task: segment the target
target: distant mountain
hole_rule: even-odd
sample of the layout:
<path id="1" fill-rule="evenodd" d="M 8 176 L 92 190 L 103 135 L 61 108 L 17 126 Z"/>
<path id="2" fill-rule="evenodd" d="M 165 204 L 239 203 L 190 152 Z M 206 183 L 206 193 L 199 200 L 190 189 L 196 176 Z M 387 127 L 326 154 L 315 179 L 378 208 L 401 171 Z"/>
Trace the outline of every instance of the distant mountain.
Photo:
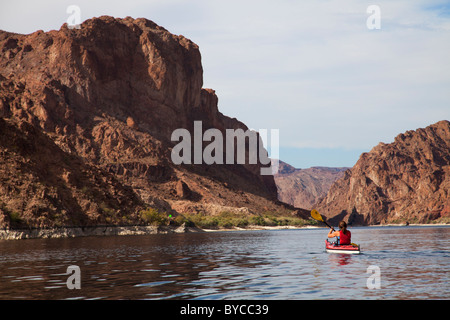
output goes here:
<path id="1" fill-rule="evenodd" d="M 358 161 L 352 169 L 345 172 L 344 177 L 333 184 L 326 197 L 317 204 L 316 208 L 335 223 L 339 220 L 344 219 L 350 223 L 368 225 L 384 223 L 395 223 L 406 222 L 427 223 L 440 218 L 445 221 L 450 215 L 450 122 L 446 120 L 436 123 L 425 128 L 421 128 L 398 135 L 393 143 L 387 144 L 381 143 L 367 153 L 363 153 Z"/>
<path id="2" fill-rule="evenodd" d="M 278 199 L 283 202 L 290 204 L 296 207 L 309 209 L 327 194 L 328 190 L 335 181 L 343 176 L 344 172 L 349 168 L 314 167 L 306 169 L 297 169 L 290 165 L 280 160 L 278 173 L 274 175 L 275 182 L 278 190 Z"/>

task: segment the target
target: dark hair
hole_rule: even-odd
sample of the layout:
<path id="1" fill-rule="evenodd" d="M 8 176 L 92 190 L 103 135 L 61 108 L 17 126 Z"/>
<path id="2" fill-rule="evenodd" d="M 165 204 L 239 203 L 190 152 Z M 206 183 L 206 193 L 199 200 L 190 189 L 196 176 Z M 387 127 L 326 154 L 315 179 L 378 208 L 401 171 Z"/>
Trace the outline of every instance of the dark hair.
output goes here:
<path id="1" fill-rule="evenodd" d="M 343 232 L 345 235 L 347 231 L 347 223 L 344 221 L 340 221 L 339 223 L 339 227 Z"/>

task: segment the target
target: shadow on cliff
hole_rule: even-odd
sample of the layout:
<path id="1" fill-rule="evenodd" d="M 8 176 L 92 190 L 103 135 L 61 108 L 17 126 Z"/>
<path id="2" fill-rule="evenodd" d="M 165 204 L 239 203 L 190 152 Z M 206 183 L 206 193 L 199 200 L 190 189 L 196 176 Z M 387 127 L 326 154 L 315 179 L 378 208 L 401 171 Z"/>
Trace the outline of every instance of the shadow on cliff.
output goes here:
<path id="1" fill-rule="evenodd" d="M 16 189 L 16 208 L 9 207 L 10 211 L 18 212 L 23 222 L 29 227 L 80 226 L 86 226 L 109 222 L 101 219 L 109 215 L 111 219 L 118 218 L 120 207 L 127 207 L 128 213 L 139 208 L 141 203 L 131 188 L 122 185 L 110 174 L 87 164 L 81 157 L 64 152 L 45 134 L 41 130 L 26 122 L 20 122 L 17 126 L 9 121 L 0 118 L 0 145 L 3 149 L 12 151 L 11 157 L 15 157 L 15 163 L 19 172 L 20 185 Z"/>
<path id="2" fill-rule="evenodd" d="M 332 225 L 336 226 L 340 223 L 339 222 L 343 220 L 346 221 L 349 226 L 364 226 L 368 224 L 365 221 L 364 216 L 357 211 L 356 208 L 353 208 L 351 213 L 349 214 L 347 210 L 342 210 L 338 215 L 326 220 Z"/>

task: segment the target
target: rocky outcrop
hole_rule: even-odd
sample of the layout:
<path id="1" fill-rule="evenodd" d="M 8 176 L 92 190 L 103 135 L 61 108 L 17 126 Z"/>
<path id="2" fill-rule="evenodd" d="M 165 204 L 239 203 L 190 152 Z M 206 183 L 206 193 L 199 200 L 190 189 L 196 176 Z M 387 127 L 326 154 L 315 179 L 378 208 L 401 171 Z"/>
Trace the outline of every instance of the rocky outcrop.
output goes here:
<path id="1" fill-rule="evenodd" d="M 204 230 L 194 227 L 188 227 L 184 224 L 178 227 L 170 226 L 113 226 L 109 225 L 85 227 L 62 227 L 46 229 L 47 228 L 35 228 L 10 230 L 0 230 L 0 239 L 5 240 L 12 240 L 27 239 L 42 238 L 46 239 L 51 238 L 66 238 L 92 236 L 109 236 L 132 235 L 166 234 L 177 233 L 205 232 Z"/>
<path id="2" fill-rule="evenodd" d="M 213 89 L 203 89 L 201 57 L 198 45 L 180 35 L 174 35 L 149 20 L 129 18 L 119 19 L 106 16 L 83 21 L 80 29 L 69 29 L 65 23 L 60 29 L 48 32 L 38 31 L 28 35 L 0 32 L 0 226 L 56 227 L 72 225 L 125 224 L 142 223 L 139 213 L 143 208 L 150 206 L 176 214 L 177 201 L 190 201 L 200 204 L 212 203 L 217 206 L 246 207 L 253 211 L 293 211 L 276 201 L 276 187 L 272 176 L 260 176 L 261 163 L 238 165 L 174 165 L 170 156 L 172 146 L 171 133 L 180 127 L 192 131 L 194 120 L 202 120 L 203 129 L 216 128 L 224 132 L 227 128 L 248 130 L 243 123 L 223 115 L 218 111 L 218 98 Z"/>
<path id="3" fill-rule="evenodd" d="M 308 209 L 312 208 L 321 198 L 325 197 L 329 189 L 334 182 L 341 177 L 348 168 L 313 167 L 305 169 L 297 169 L 279 160 L 279 169 L 278 173 L 274 175 L 275 182 L 278 190 L 278 199 L 283 202 L 290 204 L 296 207 Z"/>
<path id="4" fill-rule="evenodd" d="M 315 208 L 334 222 L 343 219 L 354 224 L 375 224 L 408 222 L 425 223 L 450 216 L 450 122 L 445 120 L 423 128 L 398 135 L 393 143 L 387 144 L 381 143 L 375 147 L 368 153 L 363 153 L 357 163 L 352 169 L 345 172 L 344 177 L 334 183 L 327 195 Z"/>

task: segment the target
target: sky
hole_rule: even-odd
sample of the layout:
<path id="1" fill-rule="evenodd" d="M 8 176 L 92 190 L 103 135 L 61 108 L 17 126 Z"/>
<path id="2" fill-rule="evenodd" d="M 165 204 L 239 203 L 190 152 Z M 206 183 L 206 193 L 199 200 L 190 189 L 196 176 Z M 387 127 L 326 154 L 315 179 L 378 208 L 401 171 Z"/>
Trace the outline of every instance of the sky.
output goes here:
<path id="1" fill-rule="evenodd" d="M 313 0 L 155 0 L 151 1 L 137 0 L 118 1 L 52 0 L 32 1 L 14 0 L 0 3 L 0 29 L 18 33 L 29 33 L 39 30 L 47 31 L 60 28 L 71 16 L 66 11 L 69 4 L 80 7 L 81 21 L 104 15 L 119 17 L 148 18 L 175 34 L 182 34 L 200 46 L 204 75 L 204 88 L 214 88 L 219 98 L 219 110 L 224 114 L 238 119 L 253 129 L 279 129 L 279 158 L 297 168 L 307 168 L 313 166 L 350 167 L 354 165 L 362 152 L 367 152 L 380 142 L 391 143 L 399 133 L 425 127 L 441 120 L 450 120 L 450 1 L 434 0 L 331 0 L 327 1 Z M 379 16 L 374 16 L 375 12 L 367 9 L 374 4 L 379 10 Z M 379 28 L 368 28 L 375 22 L 379 22 Z"/>

